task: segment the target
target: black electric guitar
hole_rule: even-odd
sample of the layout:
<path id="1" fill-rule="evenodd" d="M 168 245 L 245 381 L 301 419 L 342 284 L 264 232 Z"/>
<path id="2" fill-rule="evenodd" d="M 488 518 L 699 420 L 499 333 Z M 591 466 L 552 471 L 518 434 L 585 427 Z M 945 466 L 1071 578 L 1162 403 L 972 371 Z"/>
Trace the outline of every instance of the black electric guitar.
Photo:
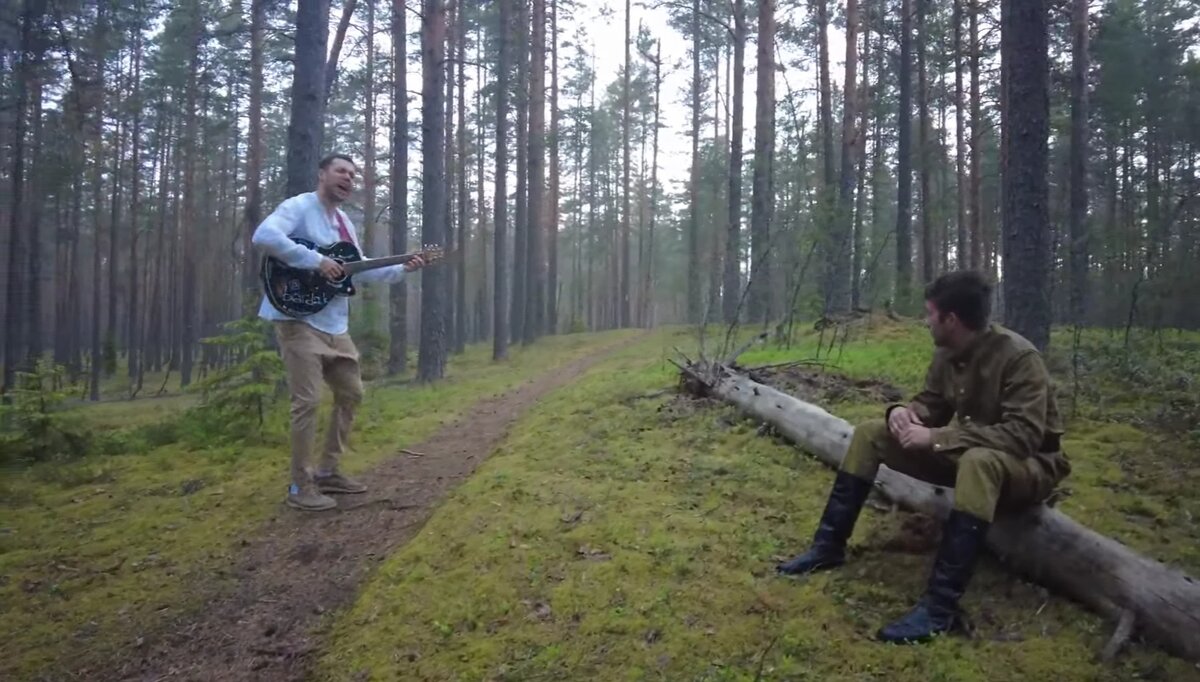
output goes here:
<path id="1" fill-rule="evenodd" d="M 316 251 L 340 264 L 346 274 L 338 280 L 328 280 L 319 271 L 291 267 L 275 257 L 267 256 L 262 259 L 260 278 L 268 299 L 277 310 L 292 317 L 301 317 L 313 314 L 323 309 L 337 296 L 353 296 L 357 293 L 352 278 L 354 274 L 377 268 L 401 265 L 419 257 L 428 265 L 445 257 L 441 246 L 429 246 L 418 252 L 364 260 L 359 249 L 350 242 L 340 241 L 326 247 L 320 247 L 308 240 L 292 237 L 294 242 Z"/>

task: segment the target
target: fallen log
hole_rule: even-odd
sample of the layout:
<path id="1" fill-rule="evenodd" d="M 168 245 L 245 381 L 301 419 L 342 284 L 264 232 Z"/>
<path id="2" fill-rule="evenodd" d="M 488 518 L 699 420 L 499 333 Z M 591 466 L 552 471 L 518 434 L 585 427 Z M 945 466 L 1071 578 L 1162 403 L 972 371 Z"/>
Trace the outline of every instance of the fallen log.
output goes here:
<path id="1" fill-rule="evenodd" d="M 987 545 L 1005 565 L 1036 582 L 1072 598 L 1118 624 L 1118 630 L 1104 655 L 1110 657 L 1134 629 L 1171 653 L 1193 662 L 1200 662 L 1200 583 L 1178 570 L 1141 555 L 1117 541 L 1093 531 L 1051 507 L 1041 505 L 1023 513 L 996 518 L 988 534 Z M 722 365 L 689 365 L 683 367 L 683 387 L 719 398 L 772 425 L 781 435 L 835 469 L 840 465 L 851 439 L 854 426 L 821 408 L 753 380 Z M 944 519 L 953 507 L 953 489 L 932 485 L 882 466 L 875 481 L 877 491 L 902 508 Z"/>

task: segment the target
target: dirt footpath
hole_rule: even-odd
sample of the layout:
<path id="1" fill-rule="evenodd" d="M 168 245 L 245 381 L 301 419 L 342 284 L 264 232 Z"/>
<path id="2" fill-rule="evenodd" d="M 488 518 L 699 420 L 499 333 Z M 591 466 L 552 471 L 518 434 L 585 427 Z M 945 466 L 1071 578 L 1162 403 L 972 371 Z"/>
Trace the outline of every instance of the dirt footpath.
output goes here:
<path id="1" fill-rule="evenodd" d="M 360 477 L 370 488 L 366 495 L 340 496 L 338 511 L 305 514 L 283 506 L 254 539 L 243 540 L 244 550 L 233 568 L 238 587 L 213 599 L 207 606 L 174 623 L 148 640 L 123 652 L 104 669 L 75 670 L 76 680 L 304 680 L 322 644 L 322 615 L 348 605 L 375 565 L 413 537 L 452 487 L 470 475 L 500 443 L 513 423 L 543 395 L 571 382 L 612 351 L 603 351 L 548 372 L 505 394 L 479 402 L 453 423 L 447 424 L 425 442 L 407 447 L 412 454 L 400 454 Z"/>

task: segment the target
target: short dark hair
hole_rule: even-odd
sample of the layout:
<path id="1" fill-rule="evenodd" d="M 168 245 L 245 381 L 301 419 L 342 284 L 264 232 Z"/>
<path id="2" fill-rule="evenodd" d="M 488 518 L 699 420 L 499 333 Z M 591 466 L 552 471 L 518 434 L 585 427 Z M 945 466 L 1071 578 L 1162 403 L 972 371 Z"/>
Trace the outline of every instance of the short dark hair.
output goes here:
<path id="1" fill-rule="evenodd" d="M 322 158 L 317 166 L 321 170 L 326 169 L 333 161 L 338 159 L 346 161 L 357 169 L 357 165 L 351 157 L 345 154 L 339 153 L 332 153 Z"/>
<path id="2" fill-rule="evenodd" d="M 991 302 L 992 286 L 984 275 L 974 270 L 960 270 L 943 274 L 925 288 L 925 300 L 931 302 L 942 315 L 953 313 L 970 329 L 977 331 L 981 330 L 987 325 L 991 312 Z"/>

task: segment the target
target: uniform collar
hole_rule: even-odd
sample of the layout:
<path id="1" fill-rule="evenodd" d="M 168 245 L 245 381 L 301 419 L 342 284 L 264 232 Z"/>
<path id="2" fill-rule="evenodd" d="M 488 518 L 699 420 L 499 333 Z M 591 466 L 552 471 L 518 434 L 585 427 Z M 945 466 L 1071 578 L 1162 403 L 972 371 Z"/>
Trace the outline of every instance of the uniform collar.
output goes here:
<path id="1" fill-rule="evenodd" d="M 965 363 L 971 360 L 977 352 L 980 347 L 992 336 L 995 331 L 995 327 L 994 323 L 990 323 L 976 335 L 974 339 L 965 347 L 959 351 L 953 352 L 949 354 L 949 359 L 956 363 Z"/>

